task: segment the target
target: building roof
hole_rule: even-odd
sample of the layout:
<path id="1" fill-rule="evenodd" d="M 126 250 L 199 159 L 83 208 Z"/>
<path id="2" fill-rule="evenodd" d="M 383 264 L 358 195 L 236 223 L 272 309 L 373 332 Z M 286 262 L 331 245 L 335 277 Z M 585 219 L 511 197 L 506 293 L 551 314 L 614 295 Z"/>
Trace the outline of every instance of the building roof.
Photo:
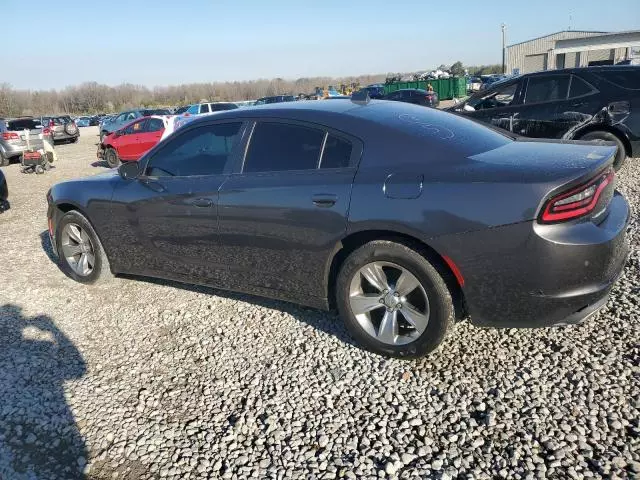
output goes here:
<path id="1" fill-rule="evenodd" d="M 563 30 L 538 37 L 509 45 L 506 47 L 508 48 L 526 43 L 537 40 L 549 37 L 563 33 L 579 33 L 592 34 L 596 35 L 603 34 L 618 33 L 616 32 L 593 31 L 575 30 Z"/>

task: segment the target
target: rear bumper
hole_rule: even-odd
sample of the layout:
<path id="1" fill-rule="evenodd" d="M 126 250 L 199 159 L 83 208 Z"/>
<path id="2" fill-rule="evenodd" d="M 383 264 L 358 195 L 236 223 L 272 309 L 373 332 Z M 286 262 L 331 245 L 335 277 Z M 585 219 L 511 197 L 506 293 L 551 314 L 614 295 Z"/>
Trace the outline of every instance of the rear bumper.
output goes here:
<path id="1" fill-rule="evenodd" d="M 463 289 L 468 310 L 473 324 L 484 327 L 544 327 L 580 323 L 598 310 L 606 301 L 611 289 L 623 270 L 629 251 L 624 237 L 630 214 L 628 204 L 622 195 L 616 192 L 610 204 L 607 217 L 598 225 L 588 221 L 569 225 L 540 225 L 531 221 L 458 236 L 442 244 L 442 250 L 456 262 L 465 280 Z"/>

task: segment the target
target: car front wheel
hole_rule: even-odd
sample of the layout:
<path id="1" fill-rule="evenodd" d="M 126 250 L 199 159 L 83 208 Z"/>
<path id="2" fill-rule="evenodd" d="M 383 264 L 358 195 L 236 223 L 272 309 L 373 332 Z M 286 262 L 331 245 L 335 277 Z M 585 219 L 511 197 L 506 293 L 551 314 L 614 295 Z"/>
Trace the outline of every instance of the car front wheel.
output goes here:
<path id="1" fill-rule="evenodd" d="M 67 276 L 81 283 L 90 284 L 106 280 L 112 277 L 107 256 L 95 231 L 89 221 L 81 213 L 72 210 L 64 214 L 57 227 L 55 239 L 61 269 Z"/>
<path id="2" fill-rule="evenodd" d="M 406 358 L 420 357 L 436 349 L 443 341 L 454 320 L 454 308 L 450 293 L 444 281 L 438 272 L 423 254 L 419 253 L 420 247 L 412 248 L 404 244 L 385 240 L 378 240 L 366 244 L 351 253 L 344 262 L 338 274 L 336 296 L 338 310 L 347 328 L 358 343 L 371 351 L 384 355 Z"/>
<path id="3" fill-rule="evenodd" d="M 118 167 L 120 164 L 120 160 L 118 155 L 115 149 L 110 147 L 108 148 L 107 148 L 104 154 L 105 161 L 106 161 L 109 167 L 114 168 Z"/>

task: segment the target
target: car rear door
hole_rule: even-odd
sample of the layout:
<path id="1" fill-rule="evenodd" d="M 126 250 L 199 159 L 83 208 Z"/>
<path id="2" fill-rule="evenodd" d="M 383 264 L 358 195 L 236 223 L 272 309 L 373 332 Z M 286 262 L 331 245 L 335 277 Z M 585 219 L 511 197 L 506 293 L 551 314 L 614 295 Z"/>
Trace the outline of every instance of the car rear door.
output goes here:
<path id="1" fill-rule="evenodd" d="M 159 118 L 148 118 L 146 121 L 142 131 L 138 134 L 139 140 L 136 149 L 137 158 L 139 158 L 143 155 L 159 142 L 162 137 L 165 127 L 163 120 Z"/>
<path id="2" fill-rule="evenodd" d="M 114 229 L 123 232 L 117 268 L 124 273 L 146 274 L 195 282 L 218 284 L 222 278 L 220 265 L 226 263 L 219 248 L 218 225 L 218 190 L 229 174 L 228 167 L 239 154 L 239 147 L 244 129 L 243 121 L 228 121 L 186 126 L 146 157 L 142 173 L 136 180 L 119 183 L 114 194 L 113 211 Z"/>
<path id="3" fill-rule="evenodd" d="M 543 75 L 534 75 L 527 78 L 523 89 L 522 100 L 515 119 L 513 127 L 514 133 L 533 138 L 561 138 L 566 130 L 565 122 L 561 121 L 561 114 L 568 106 L 568 95 L 571 76 L 566 73 L 549 72 Z"/>
<path id="4" fill-rule="evenodd" d="M 287 297 L 312 296 L 320 298 L 325 296 L 327 260 L 346 229 L 351 190 L 358 160 L 362 151 L 362 142 L 352 137 L 314 124 L 275 120 L 258 120 L 253 126 L 243 163 L 222 187 L 220 193 L 219 219 L 221 250 L 230 270 L 229 281 L 233 289 L 260 291 L 284 291 Z"/>

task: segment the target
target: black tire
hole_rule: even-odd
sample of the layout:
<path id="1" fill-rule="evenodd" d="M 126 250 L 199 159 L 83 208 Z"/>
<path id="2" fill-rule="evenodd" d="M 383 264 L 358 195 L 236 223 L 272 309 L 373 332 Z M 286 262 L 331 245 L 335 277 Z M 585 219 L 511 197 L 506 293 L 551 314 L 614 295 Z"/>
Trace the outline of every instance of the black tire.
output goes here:
<path id="1" fill-rule="evenodd" d="M 0 151 L 0 167 L 5 167 L 10 165 L 10 158 L 5 157 Z"/>
<path id="2" fill-rule="evenodd" d="M 55 239 L 60 269 L 70 278 L 80 283 L 89 284 L 103 283 L 113 278 L 108 259 L 100 241 L 95 231 L 90 223 L 79 211 L 71 210 L 63 215 L 56 229 Z M 78 275 L 70 265 L 63 253 L 62 238 L 63 229 L 70 223 L 78 225 L 86 232 L 92 245 L 95 258 L 95 263 L 91 272 L 86 276 Z"/>
<path id="3" fill-rule="evenodd" d="M 38 164 L 35 168 L 35 173 L 38 174 L 43 174 L 45 170 L 44 170 L 43 166 L 39 165 Z"/>
<path id="4" fill-rule="evenodd" d="M 352 336 L 361 346 L 375 353 L 383 355 L 408 359 L 421 357 L 436 349 L 443 341 L 454 322 L 454 308 L 451 295 L 442 277 L 422 253 L 419 246 L 408 246 L 404 244 L 386 240 L 378 240 L 367 243 L 351 253 L 345 260 L 338 273 L 336 289 L 336 302 L 339 313 Z M 349 294 L 351 281 L 361 268 L 374 261 L 388 262 L 398 265 L 414 275 L 427 295 L 430 310 L 428 322 L 424 332 L 411 342 L 403 345 L 393 345 L 381 342 L 366 332 L 353 314 L 349 300 Z"/>
<path id="5" fill-rule="evenodd" d="M 615 160 L 613 165 L 615 170 L 619 170 L 622 166 L 626 158 L 626 151 L 625 146 L 621 140 L 614 134 L 610 132 L 604 131 L 593 131 L 587 133 L 579 138 L 579 140 L 592 141 L 598 140 L 602 140 L 615 143 L 618 149 Z"/>
<path id="6" fill-rule="evenodd" d="M 104 157 L 104 158 L 106 162 L 109 166 L 111 168 L 117 168 L 121 163 L 118 155 L 116 150 L 113 148 L 109 147 L 105 150 Z"/>
<path id="7" fill-rule="evenodd" d="M 74 137 L 71 141 L 71 143 L 77 143 L 79 139 L 79 137 Z"/>

